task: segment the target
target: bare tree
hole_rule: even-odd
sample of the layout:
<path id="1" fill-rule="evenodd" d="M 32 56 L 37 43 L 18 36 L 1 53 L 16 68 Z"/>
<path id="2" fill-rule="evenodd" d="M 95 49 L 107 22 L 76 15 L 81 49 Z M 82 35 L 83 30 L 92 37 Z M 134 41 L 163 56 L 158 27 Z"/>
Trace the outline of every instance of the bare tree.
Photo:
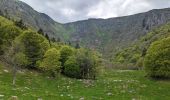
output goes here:
<path id="1" fill-rule="evenodd" d="M 12 84 L 15 85 L 16 81 L 16 77 L 17 71 L 22 65 L 26 65 L 28 62 L 26 57 L 24 53 L 22 53 L 22 49 L 23 49 L 21 44 L 19 43 L 12 43 L 12 45 L 13 46 L 9 47 L 8 52 L 7 50 L 3 56 L 5 62 L 9 65 L 13 67 L 12 69 L 13 73 L 13 77 Z"/>

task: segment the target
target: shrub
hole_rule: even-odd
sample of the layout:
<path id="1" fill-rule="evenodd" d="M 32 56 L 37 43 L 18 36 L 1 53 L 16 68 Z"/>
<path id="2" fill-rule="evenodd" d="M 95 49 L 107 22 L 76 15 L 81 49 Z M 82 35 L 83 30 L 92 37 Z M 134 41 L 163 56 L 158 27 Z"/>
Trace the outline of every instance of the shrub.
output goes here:
<path id="1" fill-rule="evenodd" d="M 64 65 L 65 67 L 64 74 L 71 77 L 76 78 L 80 78 L 80 69 L 79 65 L 75 56 L 71 56 L 65 63 Z"/>
<path id="2" fill-rule="evenodd" d="M 64 65 L 65 69 L 64 70 L 64 74 L 70 77 L 78 78 L 89 79 L 95 79 L 97 67 L 99 66 L 99 62 L 97 54 L 96 56 L 95 53 L 89 50 L 83 49 L 77 49 L 76 52 L 76 54 L 70 57 L 69 58 Z"/>
<path id="3" fill-rule="evenodd" d="M 60 57 L 60 54 L 58 50 L 54 48 L 53 48 L 51 49 L 50 49 L 45 53 L 44 58 L 40 64 L 40 69 L 45 71 L 51 75 L 51 76 L 55 77 L 56 74 L 59 73 L 61 65 L 61 62 L 59 61 Z"/>
<path id="4" fill-rule="evenodd" d="M 144 61 L 145 71 L 146 71 L 148 76 L 153 77 L 166 78 L 170 78 L 170 37 L 168 38 L 167 38 L 157 41 L 152 44 L 151 45 L 148 50 Z"/>

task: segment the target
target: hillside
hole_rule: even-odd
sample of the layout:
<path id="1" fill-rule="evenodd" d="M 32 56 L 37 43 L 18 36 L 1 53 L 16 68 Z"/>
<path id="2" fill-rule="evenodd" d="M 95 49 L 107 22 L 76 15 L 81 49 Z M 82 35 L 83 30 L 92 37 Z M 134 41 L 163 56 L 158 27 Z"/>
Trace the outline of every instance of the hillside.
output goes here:
<path id="1" fill-rule="evenodd" d="M 18 0 L 1 0 L 0 3 L 0 9 L 1 15 L 5 16 L 6 17 L 15 21 L 23 20 L 23 21 L 28 27 L 32 27 L 32 29 L 37 30 L 41 29 L 40 28 L 51 37 L 55 37 L 55 38 L 59 37 L 63 37 L 64 33 L 60 33 L 64 30 L 62 24 L 56 22 L 47 15 L 43 13 L 40 13 L 36 11 L 28 5 L 23 2 L 22 2 Z"/>
<path id="2" fill-rule="evenodd" d="M 84 44 L 88 47 L 97 48 L 105 54 L 109 55 L 110 53 L 114 53 L 121 49 L 122 47 L 126 47 L 138 40 L 141 37 L 145 35 L 151 30 L 155 27 L 157 27 L 164 24 L 168 22 L 170 18 L 170 9 L 163 9 L 161 10 L 154 10 L 144 13 L 134 15 L 130 16 L 121 17 L 117 18 L 103 19 L 90 19 L 85 21 L 81 21 L 65 24 L 66 29 L 70 29 L 74 31 L 70 34 L 72 34 L 72 38 L 71 38 L 73 41 L 78 40 Z"/>
<path id="3" fill-rule="evenodd" d="M 91 19 L 87 20 L 64 24 L 58 23 L 53 20 L 47 15 L 38 12 L 26 4 L 20 1 L 16 0 L 1 0 L 0 5 L 0 10 L 3 15 L 10 18 L 15 20 L 19 20 L 21 19 L 28 25 L 37 30 L 40 28 L 51 37 L 55 37 L 56 39 L 60 37 L 62 39 L 66 41 L 64 42 L 71 41 L 72 43 L 76 42 L 80 42 L 82 46 L 89 48 L 89 47 L 92 48 L 96 49 L 101 52 L 106 56 L 110 58 L 113 55 L 119 50 L 130 45 L 155 27 L 157 27 L 166 23 L 170 20 L 170 10 L 169 8 L 165 9 L 159 9 L 161 10 L 156 9 L 145 13 L 136 14 L 136 15 L 122 17 L 106 19 Z"/>
<path id="4" fill-rule="evenodd" d="M 144 66 L 143 65 L 142 63 L 148 49 L 153 42 L 157 41 L 170 36 L 170 23 L 168 23 L 166 24 L 156 28 L 151 31 L 146 35 L 140 38 L 139 40 L 128 47 L 123 49 L 124 50 L 120 50 L 115 56 L 112 61 L 115 63 L 128 64 L 133 64 L 133 66 L 140 67 Z"/>

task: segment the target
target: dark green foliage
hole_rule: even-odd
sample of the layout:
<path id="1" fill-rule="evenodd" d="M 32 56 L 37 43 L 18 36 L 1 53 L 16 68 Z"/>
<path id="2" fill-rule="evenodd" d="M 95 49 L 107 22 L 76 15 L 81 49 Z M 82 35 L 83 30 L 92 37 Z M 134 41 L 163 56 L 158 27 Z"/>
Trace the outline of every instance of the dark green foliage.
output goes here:
<path id="1" fill-rule="evenodd" d="M 168 38 L 167 38 L 157 41 L 153 43 L 152 43 L 147 52 L 147 54 L 144 61 L 145 71 L 146 71 L 148 76 L 153 77 L 166 78 L 170 78 L 170 37 Z"/>
<path id="2" fill-rule="evenodd" d="M 44 32 L 41 28 L 36 32 L 44 36 Z"/>
<path id="3" fill-rule="evenodd" d="M 63 46 L 60 51 L 61 57 L 62 67 L 66 61 L 67 59 L 68 61 L 68 59 L 72 54 L 73 56 L 74 49 L 71 47 L 67 46 Z"/>
<path id="4" fill-rule="evenodd" d="M 49 34 L 45 34 L 46 39 L 49 41 L 50 41 L 50 39 L 48 35 Z"/>
<path id="5" fill-rule="evenodd" d="M 28 31 L 24 32 L 21 36 L 20 35 L 21 41 L 24 45 L 25 49 L 25 53 L 28 58 L 28 59 L 31 64 L 27 67 L 36 68 L 36 62 L 42 59 L 44 54 L 49 47 L 49 43 L 43 36 L 38 34 L 38 33 L 30 31 Z"/>
<path id="6" fill-rule="evenodd" d="M 24 30 L 27 30 L 28 29 L 26 25 L 24 24 L 22 20 L 18 20 L 20 21 L 15 21 L 15 25 L 19 27 Z"/>
<path id="7" fill-rule="evenodd" d="M 78 49 L 80 48 L 80 44 L 78 43 L 77 42 L 75 48 Z"/>
<path id="8" fill-rule="evenodd" d="M 59 38 L 57 38 L 57 42 L 61 42 L 61 39 Z M 55 38 L 53 38 L 53 41 L 56 42 Z"/>
<path id="9" fill-rule="evenodd" d="M 98 60 L 99 62 L 98 56 L 95 55 L 95 53 L 89 50 L 83 49 L 78 49 L 76 52 L 76 54 L 70 57 L 69 58 L 64 65 L 65 66 L 64 73 L 66 75 L 70 77 L 78 78 L 89 79 L 95 79 L 97 70 L 98 65 L 99 67 L 99 63 Z"/>
<path id="10" fill-rule="evenodd" d="M 75 56 L 71 56 L 66 62 L 64 65 L 65 66 L 64 73 L 66 75 L 70 77 L 77 78 L 81 78 L 80 75 L 80 69 L 79 65 L 77 61 L 77 58 Z"/>
<path id="11" fill-rule="evenodd" d="M 64 64 L 66 61 L 66 59 L 67 61 L 69 57 L 73 55 L 74 49 L 71 47 L 67 46 L 63 46 L 60 51 L 61 57 L 60 62 L 61 60 L 61 64 L 64 68 Z M 65 69 L 63 68 L 62 68 L 63 70 Z"/>

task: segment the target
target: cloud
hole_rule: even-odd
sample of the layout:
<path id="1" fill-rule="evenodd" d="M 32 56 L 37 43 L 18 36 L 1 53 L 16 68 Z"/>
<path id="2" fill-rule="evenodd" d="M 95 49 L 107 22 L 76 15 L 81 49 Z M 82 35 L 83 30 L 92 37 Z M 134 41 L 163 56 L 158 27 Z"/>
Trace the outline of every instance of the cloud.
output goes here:
<path id="1" fill-rule="evenodd" d="M 106 18 L 123 16 L 130 15 L 147 11 L 153 9 L 157 9 L 170 7 L 170 0 L 20 0 L 24 2 L 25 2 L 31 6 L 36 10 L 47 14 L 52 17 L 52 18 L 58 22 L 64 23 L 69 22 L 91 18 Z"/>

